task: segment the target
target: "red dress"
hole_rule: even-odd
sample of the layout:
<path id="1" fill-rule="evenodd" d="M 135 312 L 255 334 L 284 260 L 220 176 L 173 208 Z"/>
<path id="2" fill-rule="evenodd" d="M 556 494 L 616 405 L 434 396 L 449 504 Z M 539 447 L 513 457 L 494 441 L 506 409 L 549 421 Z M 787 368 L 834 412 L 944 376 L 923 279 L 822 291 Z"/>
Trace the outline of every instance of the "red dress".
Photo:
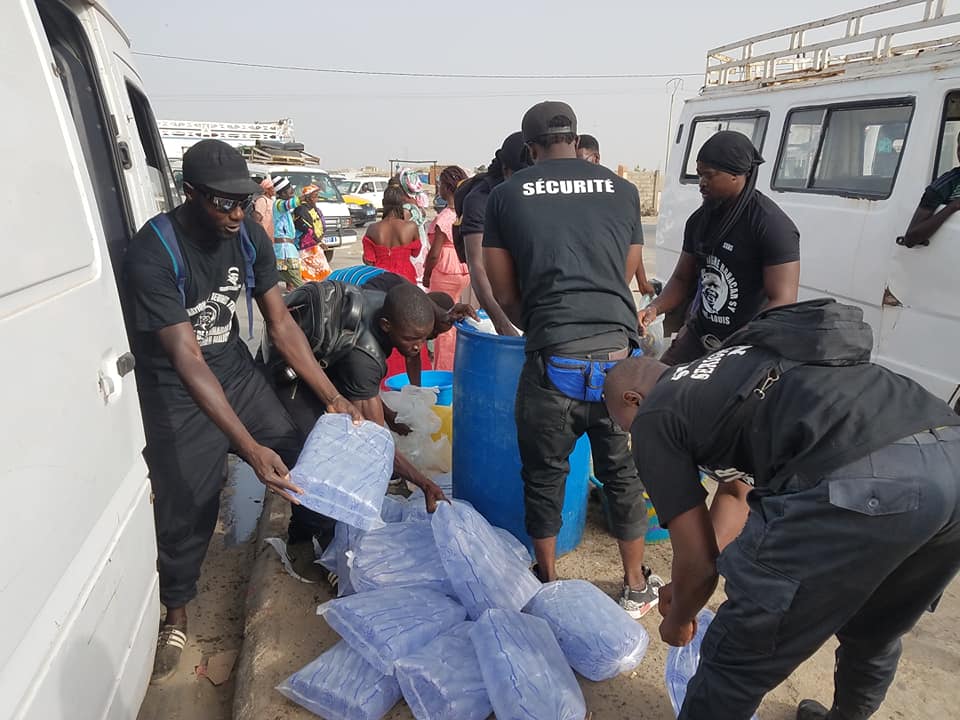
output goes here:
<path id="1" fill-rule="evenodd" d="M 370 264 L 401 276 L 413 283 L 417 284 L 417 274 L 411 259 L 421 253 L 421 240 L 416 239 L 408 245 L 391 247 L 386 247 L 375 244 L 367 235 L 363 237 L 363 259 L 365 263 Z"/>

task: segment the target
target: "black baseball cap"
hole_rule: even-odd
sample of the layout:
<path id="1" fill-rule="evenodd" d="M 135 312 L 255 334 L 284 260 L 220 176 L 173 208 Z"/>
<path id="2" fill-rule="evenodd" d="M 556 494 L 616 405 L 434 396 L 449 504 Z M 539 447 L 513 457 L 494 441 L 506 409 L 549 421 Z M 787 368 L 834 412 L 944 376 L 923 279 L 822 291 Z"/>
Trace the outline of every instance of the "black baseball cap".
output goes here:
<path id="1" fill-rule="evenodd" d="M 547 101 L 536 104 L 525 113 L 522 122 L 522 135 L 525 143 L 533 142 L 539 138 L 550 135 L 569 134 L 577 135 L 577 124 L 575 114 L 570 106 L 564 102 L 554 101 Z M 564 117 L 570 120 L 568 125 L 557 127 L 550 127 L 551 120 L 559 116 Z"/>
<path id="2" fill-rule="evenodd" d="M 503 166 L 513 172 L 523 169 L 527 166 L 525 148 L 522 132 L 518 132 L 511 133 L 503 142 L 501 148 L 497 151 L 496 155 Z"/>
<path id="3" fill-rule="evenodd" d="M 183 154 L 183 181 L 195 187 L 229 195 L 246 196 L 260 191 L 260 186 L 251 179 L 246 162 L 238 150 L 223 141 L 208 138 L 193 145 Z"/>

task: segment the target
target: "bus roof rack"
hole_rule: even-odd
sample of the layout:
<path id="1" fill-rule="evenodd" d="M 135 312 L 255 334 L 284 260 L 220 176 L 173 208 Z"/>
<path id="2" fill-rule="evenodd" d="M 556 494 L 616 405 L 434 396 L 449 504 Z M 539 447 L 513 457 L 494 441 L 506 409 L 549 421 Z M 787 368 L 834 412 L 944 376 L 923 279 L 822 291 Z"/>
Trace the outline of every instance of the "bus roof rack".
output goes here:
<path id="1" fill-rule="evenodd" d="M 960 13 L 945 14 L 946 0 L 893 0 L 861 9 L 755 36 L 710 50 L 707 56 L 704 93 L 723 88 L 751 89 L 780 84 L 809 81 L 845 73 L 849 69 L 870 67 L 898 59 L 915 58 L 921 54 L 957 51 L 960 34 L 940 35 L 944 32 L 960 33 Z M 890 18 L 877 17 L 886 13 L 897 13 L 897 23 L 883 26 Z M 880 25 L 871 29 L 864 29 L 864 19 Z M 809 35 L 827 38 L 810 41 Z M 916 16 L 904 23 L 911 11 Z"/>

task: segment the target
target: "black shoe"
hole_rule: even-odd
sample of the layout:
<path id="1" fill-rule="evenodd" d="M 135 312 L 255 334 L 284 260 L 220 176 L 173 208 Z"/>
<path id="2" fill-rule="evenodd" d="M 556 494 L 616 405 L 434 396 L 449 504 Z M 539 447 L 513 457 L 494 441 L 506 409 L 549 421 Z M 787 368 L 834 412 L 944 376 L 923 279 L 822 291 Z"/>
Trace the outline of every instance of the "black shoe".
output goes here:
<path id="1" fill-rule="evenodd" d="M 176 672 L 178 668 L 183 649 L 186 643 L 186 625 L 165 625 L 160 630 L 154 664 L 150 682 L 153 685 L 161 684 L 170 679 Z"/>
<path id="2" fill-rule="evenodd" d="M 826 720 L 829 714 L 829 710 L 817 701 L 809 699 L 805 699 L 800 702 L 797 711 L 796 720 Z"/>

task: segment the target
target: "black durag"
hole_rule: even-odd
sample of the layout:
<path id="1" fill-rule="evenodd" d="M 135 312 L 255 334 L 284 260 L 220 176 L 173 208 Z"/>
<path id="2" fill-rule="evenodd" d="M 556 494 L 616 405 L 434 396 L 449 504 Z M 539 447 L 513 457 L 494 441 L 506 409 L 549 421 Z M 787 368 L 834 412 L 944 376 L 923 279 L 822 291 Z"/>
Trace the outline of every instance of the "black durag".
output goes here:
<path id="1" fill-rule="evenodd" d="M 695 247 L 695 253 L 700 260 L 704 260 L 708 256 L 714 254 L 716 249 L 756 198 L 757 167 L 765 161 L 746 135 L 733 131 L 720 131 L 713 135 L 704 143 L 697 156 L 697 161 L 716 170 L 736 175 L 744 175 L 747 179 L 743 190 L 733 204 L 729 206 L 722 216 L 719 223 L 712 222 L 714 214 L 703 208 L 699 219 Z"/>

